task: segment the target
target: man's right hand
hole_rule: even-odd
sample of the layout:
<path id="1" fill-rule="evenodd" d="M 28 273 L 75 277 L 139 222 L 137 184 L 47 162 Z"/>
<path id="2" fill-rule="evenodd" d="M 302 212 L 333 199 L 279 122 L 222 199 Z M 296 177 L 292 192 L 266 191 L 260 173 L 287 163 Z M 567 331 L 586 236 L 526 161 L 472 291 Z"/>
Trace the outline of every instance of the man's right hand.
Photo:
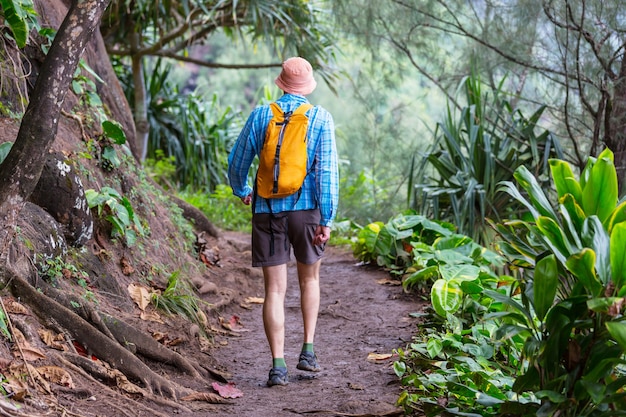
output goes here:
<path id="1" fill-rule="evenodd" d="M 250 205 L 252 200 L 252 193 L 251 193 L 246 196 L 241 198 L 241 201 L 246 205 Z"/>

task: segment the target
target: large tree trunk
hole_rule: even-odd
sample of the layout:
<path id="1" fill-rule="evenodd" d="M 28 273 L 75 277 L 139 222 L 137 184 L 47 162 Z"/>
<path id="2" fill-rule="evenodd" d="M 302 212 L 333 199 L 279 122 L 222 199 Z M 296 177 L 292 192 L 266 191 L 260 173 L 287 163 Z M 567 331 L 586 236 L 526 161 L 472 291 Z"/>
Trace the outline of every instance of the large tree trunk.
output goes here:
<path id="1" fill-rule="evenodd" d="M 24 203 L 35 187 L 41 174 L 47 154 L 55 138 L 63 104 L 78 63 L 95 30 L 99 25 L 102 15 L 111 0 L 73 0 L 70 8 L 62 24 L 46 57 L 32 94 L 13 147 L 0 167 L 0 213 L 2 224 L 0 232 L 0 253 L 4 256 L 18 215 Z"/>
<path id="2" fill-rule="evenodd" d="M 134 112 L 135 121 L 136 141 L 139 147 L 140 162 L 144 162 L 147 156 L 149 134 L 148 107 L 147 90 L 143 72 L 143 56 L 137 52 L 139 48 L 139 43 L 138 39 L 141 34 L 134 33 L 131 41 L 133 54 L 132 55 L 132 72 L 135 91 L 134 100 L 135 111 Z"/>
<path id="3" fill-rule="evenodd" d="M 605 140 L 607 147 L 611 149 L 614 153 L 619 185 L 620 196 L 624 195 L 626 176 L 626 58 L 622 58 L 620 72 L 615 82 L 613 95 L 613 99 L 611 111 L 609 115 L 609 123 Z M 626 47 L 625 43 L 622 48 Z"/>

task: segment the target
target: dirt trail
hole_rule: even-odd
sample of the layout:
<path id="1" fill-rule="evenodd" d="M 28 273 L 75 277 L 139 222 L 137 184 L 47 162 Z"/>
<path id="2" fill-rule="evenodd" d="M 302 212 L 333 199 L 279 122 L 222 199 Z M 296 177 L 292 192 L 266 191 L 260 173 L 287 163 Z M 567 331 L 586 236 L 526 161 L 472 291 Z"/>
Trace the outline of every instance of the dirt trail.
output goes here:
<path id="1" fill-rule="evenodd" d="M 225 308 L 221 315 L 238 315 L 244 328 L 239 337 L 223 335 L 215 339 L 220 347 L 211 352 L 214 358 L 230 376 L 230 380 L 243 393 L 242 397 L 229 400 L 230 404 L 214 406 L 208 415 L 259 417 L 305 415 L 361 415 L 366 416 L 399 415 L 394 404 L 401 389 L 392 368 L 393 358 L 373 361 L 367 357 L 371 354 L 390 354 L 396 347 L 404 347 L 415 330 L 415 320 L 408 314 L 420 310 L 421 304 L 414 298 L 403 293 L 400 286 L 385 285 L 377 282 L 389 278 L 387 273 L 371 267 L 359 266 L 348 249 L 329 248 L 321 266 L 321 304 L 315 343 L 316 352 L 323 370 L 319 373 L 313 374 L 300 371 L 295 368 L 302 341 L 302 325 L 299 307 L 299 293 L 294 263 L 290 265 L 286 307 L 286 359 L 290 374 L 290 382 L 288 386 L 265 387 L 271 358 L 263 330 L 260 304 L 252 304 L 250 309 Z M 250 296 L 263 297 L 261 274 L 250 277 Z M 245 253 L 238 261 L 248 262 Z"/>

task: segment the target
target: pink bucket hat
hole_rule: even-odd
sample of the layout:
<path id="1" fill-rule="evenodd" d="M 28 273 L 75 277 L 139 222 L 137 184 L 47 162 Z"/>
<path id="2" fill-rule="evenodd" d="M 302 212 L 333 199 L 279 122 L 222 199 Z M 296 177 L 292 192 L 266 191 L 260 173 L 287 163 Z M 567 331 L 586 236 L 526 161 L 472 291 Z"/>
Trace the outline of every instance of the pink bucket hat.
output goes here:
<path id="1" fill-rule="evenodd" d="M 281 72 L 275 80 L 275 84 L 285 92 L 290 94 L 307 95 L 311 93 L 315 90 L 317 84 L 313 76 L 313 72 L 311 64 L 306 59 L 298 57 L 292 57 L 283 62 Z"/>

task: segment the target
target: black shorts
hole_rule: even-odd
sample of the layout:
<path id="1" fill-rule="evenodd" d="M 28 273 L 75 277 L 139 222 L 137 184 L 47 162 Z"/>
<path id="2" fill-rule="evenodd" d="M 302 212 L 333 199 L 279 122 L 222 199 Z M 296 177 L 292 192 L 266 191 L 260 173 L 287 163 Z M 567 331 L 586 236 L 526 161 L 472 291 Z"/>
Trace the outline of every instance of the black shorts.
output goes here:
<path id="1" fill-rule="evenodd" d="M 261 266 L 274 266 L 288 263 L 291 259 L 290 254 L 292 246 L 294 255 L 297 261 L 304 264 L 312 264 L 316 262 L 323 256 L 324 246 L 314 246 L 312 242 L 321 217 L 318 209 L 313 210 L 293 211 L 274 214 L 264 213 L 253 214 L 252 225 L 252 265 L 256 267 Z"/>

